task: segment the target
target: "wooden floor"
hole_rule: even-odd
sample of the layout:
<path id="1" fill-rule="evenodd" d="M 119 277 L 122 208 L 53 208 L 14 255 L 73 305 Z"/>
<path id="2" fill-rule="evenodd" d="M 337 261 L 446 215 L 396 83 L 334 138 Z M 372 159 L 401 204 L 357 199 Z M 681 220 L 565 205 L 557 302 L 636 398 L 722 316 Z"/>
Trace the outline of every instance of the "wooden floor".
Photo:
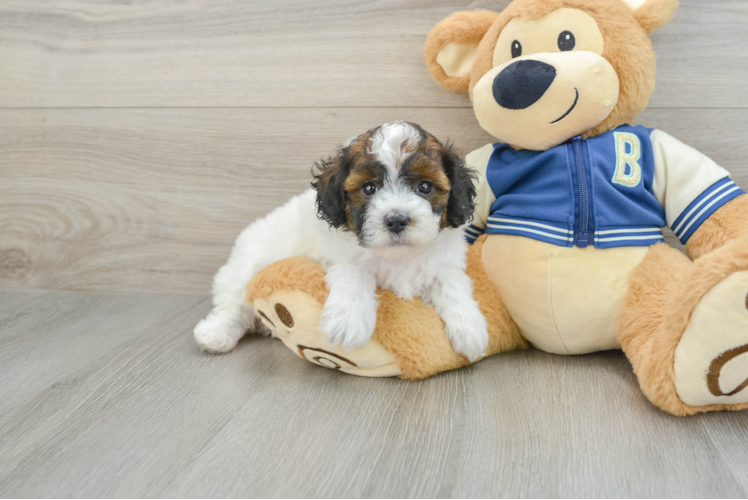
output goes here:
<path id="1" fill-rule="evenodd" d="M 447 93 L 430 80 L 422 60 L 422 45 L 431 26 L 457 9 L 502 9 L 509 0 L 329 0 L 157 0 L 148 2 L 72 0 L 0 0 L 0 496 L 213 497 L 238 496 L 382 497 L 543 496 L 748 497 L 748 412 L 675 419 L 652 407 L 640 393 L 628 362 L 619 352 L 564 358 L 533 351 L 497 356 L 465 369 L 420 382 L 355 378 L 303 363 L 276 340 L 249 338 L 228 356 L 201 354 L 190 337 L 192 326 L 209 310 L 209 283 L 241 228 L 308 185 L 310 165 L 343 140 L 390 119 L 413 120 L 466 153 L 492 140 L 478 125 L 467 97 Z M 748 187 L 748 3 L 744 0 L 683 0 L 674 22 L 652 36 L 658 57 L 657 90 L 637 123 L 660 128 L 703 151 L 728 169 L 740 185 Z"/>
<path id="2" fill-rule="evenodd" d="M 561 357 L 533 351 L 496 356 L 471 367 L 419 382 L 351 377 L 301 361 L 276 339 L 249 338 L 227 356 L 201 354 L 189 336 L 192 326 L 208 306 L 208 298 L 166 295 L 112 294 L 48 291 L 0 292 L 0 451 L 0 496 L 214 497 L 219 496 L 328 497 L 567 497 L 746 497 L 748 490 L 748 412 L 704 415 L 680 420 L 652 407 L 639 391 L 627 360 L 618 351 L 579 357 Z"/>

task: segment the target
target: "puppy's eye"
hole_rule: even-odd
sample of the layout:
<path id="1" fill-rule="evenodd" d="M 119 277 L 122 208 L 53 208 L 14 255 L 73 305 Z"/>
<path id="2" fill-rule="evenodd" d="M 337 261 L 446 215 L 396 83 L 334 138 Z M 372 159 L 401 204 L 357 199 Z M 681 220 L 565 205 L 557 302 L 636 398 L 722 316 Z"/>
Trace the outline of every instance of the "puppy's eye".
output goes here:
<path id="1" fill-rule="evenodd" d="M 433 185 L 431 182 L 427 181 L 423 181 L 418 184 L 417 189 L 418 193 L 422 195 L 430 195 L 433 190 Z"/>
<path id="2" fill-rule="evenodd" d="M 522 47 L 521 43 L 517 40 L 513 40 L 511 47 L 511 52 L 512 58 L 520 57 L 522 54 Z"/>
<path id="3" fill-rule="evenodd" d="M 377 189 L 377 187 L 375 183 L 371 182 L 367 182 L 363 184 L 362 190 L 363 194 L 367 196 L 371 196 L 376 193 Z"/>
<path id="4" fill-rule="evenodd" d="M 562 51 L 569 51 L 573 50 L 576 44 L 575 38 L 573 34 L 569 31 L 563 31 L 558 38 L 558 48 Z"/>

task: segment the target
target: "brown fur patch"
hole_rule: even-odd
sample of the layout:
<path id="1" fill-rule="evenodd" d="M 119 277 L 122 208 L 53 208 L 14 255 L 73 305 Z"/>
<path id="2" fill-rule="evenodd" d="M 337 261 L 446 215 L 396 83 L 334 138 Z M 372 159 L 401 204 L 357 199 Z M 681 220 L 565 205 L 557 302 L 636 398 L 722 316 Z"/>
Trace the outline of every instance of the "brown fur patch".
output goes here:
<path id="1" fill-rule="evenodd" d="M 448 192 L 450 188 L 450 182 L 443 169 L 439 164 L 424 155 L 418 155 L 411 165 L 410 168 L 410 172 L 418 175 L 420 179 L 431 181 L 436 189 L 446 192 Z"/>
<path id="2" fill-rule="evenodd" d="M 410 166 L 410 172 L 413 176 L 412 185 L 414 191 L 422 181 L 430 181 L 433 185 L 433 193 L 427 197 L 434 213 L 442 213 L 442 229 L 446 224 L 446 213 L 449 197 L 450 188 L 451 188 L 449 180 L 441 165 L 430 159 L 424 155 L 419 155 Z"/>
<path id="3" fill-rule="evenodd" d="M 345 189 L 348 194 L 348 203 L 346 207 L 346 212 L 349 230 L 356 232 L 357 228 L 353 213 L 353 210 L 364 211 L 369 200 L 367 196 L 363 193 L 363 185 L 368 182 L 372 182 L 376 184 L 378 188 L 382 187 L 384 180 L 384 169 L 374 163 L 363 160 L 357 162 L 353 167 L 351 172 L 345 182 Z"/>
<path id="4" fill-rule="evenodd" d="M 375 129 L 373 129 L 357 137 L 356 141 L 351 144 L 349 153 L 351 156 L 364 155 L 370 143 L 370 139 Z"/>
<path id="5" fill-rule="evenodd" d="M 361 163 L 360 167 L 354 167 L 345 182 L 344 187 L 349 194 L 361 190 L 366 182 L 374 182 L 378 187 L 382 186 L 384 178 L 384 169 L 378 168 L 371 164 Z"/>
<path id="6" fill-rule="evenodd" d="M 428 136 L 425 142 L 421 142 L 421 147 L 420 151 L 425 153 L 434 152 L 438 153 L 443 149 L 443 145 L 432 135 L 427 133 Z"/>

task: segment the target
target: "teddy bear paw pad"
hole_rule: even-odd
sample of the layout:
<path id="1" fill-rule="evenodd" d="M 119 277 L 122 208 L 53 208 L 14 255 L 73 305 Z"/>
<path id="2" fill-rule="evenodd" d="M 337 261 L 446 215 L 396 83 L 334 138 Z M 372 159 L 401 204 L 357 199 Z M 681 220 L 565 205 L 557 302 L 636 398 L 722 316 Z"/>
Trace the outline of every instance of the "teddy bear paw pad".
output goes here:
<path id="1" fill-rule="evenodd" d="M 297 356 L 313 364 L 354 375 L 372 377 L 388 377 L 400 375 L 401 371 L 393 355 L 382 347 L 377 341 L 371 340 L 362 347 L 348 350 L 339 345 L 333 345 L 326 340 L 319 327 L 323 308 L 319 302 L 303 292 L 296 290 L 279 290 L 266 297 L 256 298 L 253 303 L 255 312 L 272 332 L 274 337 L 278 338 Z"/>
<path id="2" fill-rule="evenodd" d="M 694 406 L 702 406 L 712 404 L 738 404 L 748 402 L 748 271 L 740 271 L 729 276 L 707 292 L 692 313 L 691 318 L 676 349 L 674 362 L 675 384 L 678 395 L 684 403 Z"/>

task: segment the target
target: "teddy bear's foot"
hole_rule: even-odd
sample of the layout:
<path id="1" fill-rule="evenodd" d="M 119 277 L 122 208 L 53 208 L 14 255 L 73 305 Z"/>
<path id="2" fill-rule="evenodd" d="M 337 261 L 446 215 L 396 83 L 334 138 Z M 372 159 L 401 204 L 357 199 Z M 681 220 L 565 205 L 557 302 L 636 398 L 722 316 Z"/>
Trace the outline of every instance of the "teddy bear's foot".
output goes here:
<path id="1" fill-rule="evenodd" d="M 274 337 L 278 338 L 297 356 L 316 365 L 354 375 L 369 377 L 390 377 L 400 375 L 402 372 L 394 356 L 375 340 L 371 340 L 361 347 L 347 350 L 339 345 L 331 345 L 320 331 L 319 326 L 322 313 L 322 304 L 312 296 L 299 290 L 288 290 L 284 289 L 273 292 L 266 296 L 254 297 L 253 308 L 265 326 L 271 330 Z"/>
<path id="2" fill-rule="evenodd" d="M 678 395 L 683 402 L 692 406 L 703 406 L 715 404 L 734 405 L 748 402 L 748 271 L 738 271 L 728 276 L 706 293 L 693 311 L 687 326 L 675 351 L 674 363 L 675 387 Z"/>

